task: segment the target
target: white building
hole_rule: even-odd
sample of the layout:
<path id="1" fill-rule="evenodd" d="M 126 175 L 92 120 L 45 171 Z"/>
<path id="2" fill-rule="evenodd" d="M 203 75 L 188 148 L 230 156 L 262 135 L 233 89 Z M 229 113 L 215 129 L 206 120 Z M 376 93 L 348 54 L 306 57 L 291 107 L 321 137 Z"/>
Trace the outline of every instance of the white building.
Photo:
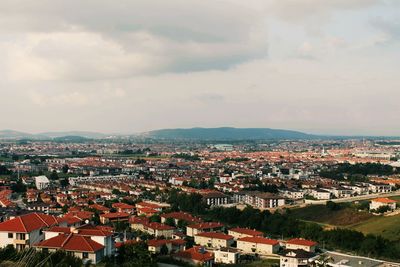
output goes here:
<path id="1" fill-rule="evenodd" d="M 237 264 L 239 260 L 240 254 L 238 250 L 234 248 L 221 248 L 218 250 L 213 251 L 214 255 L 214 259 L 216 263 L 229 264 Z"/>
<path id="2" fill-rule="evenodd" d="M 370 204 L 370 210 L 377 210 L 381 207 L 383 207 L 387 206 L 392 211 L 396 209 L 396 201 L 392 200 L 388 198 L 376 198 L 378 199 L 373 199 Z"/>
<path id="3" fill-rule="evenodd" d="M 50 183 L 49 179 L 45 176 L 39 176 L 35 177 L 35 184 L 37 189 L 41 190 L 46 188 L 49 187 Z"/>

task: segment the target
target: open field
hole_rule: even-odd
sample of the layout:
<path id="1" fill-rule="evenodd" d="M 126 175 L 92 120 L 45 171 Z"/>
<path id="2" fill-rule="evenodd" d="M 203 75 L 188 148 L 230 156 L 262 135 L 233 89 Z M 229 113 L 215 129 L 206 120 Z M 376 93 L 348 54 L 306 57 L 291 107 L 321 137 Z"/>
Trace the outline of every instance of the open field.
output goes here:
<path id="1" fill-rule="evenodd" d="M 291 210 L 291 214 L 296 218 L 305 221 L 317 223 L 327 228 L 336 227 L 343 227 L 356 230 L 364 233 L 365 234 L 372 234 L 379 235 L 390 240 L 400 240 L 400 214 L 392 216 L 375 216 L 365 211 L 358 211 L 353 205 L 355 204 L 346 204 L 349 205 L 337 210 L 331 210 L 325 205 L 313 205 L 302 208 Z M 391 197 L 391 199 L 398 201 L 400 204 L 400 197 Z"/>
<path id="2" fill-rule="evenodd" d="M 379 235 L 390 240 L 400 240 L 400 215 L 393 216 L 376 216 L 366 221 L 353 225 L 349 228 L 362 232 L 365 234 L 372 234 Z"/>
<path id="3" fill-rule="evenodd" d="M 358 212 L 355 208 L 351 207 L 345 207 L 339 210 L 331 210 L 325 205 L 313 205 L 302 208 L 290 210 L 295 218 L 306 221 L 311 221 L 319 223 L 324 224 L 339 226 L 348 226 L 360 223 L 366 221 L 374 216 L 365 211 Z"/>

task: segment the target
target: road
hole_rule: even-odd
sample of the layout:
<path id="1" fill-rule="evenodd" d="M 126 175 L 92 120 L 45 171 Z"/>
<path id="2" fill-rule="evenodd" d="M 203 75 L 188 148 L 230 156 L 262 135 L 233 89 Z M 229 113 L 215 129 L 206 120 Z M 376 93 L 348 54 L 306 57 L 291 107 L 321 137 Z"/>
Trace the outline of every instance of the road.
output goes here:
<path id="1" fill-rule="evenodd" d="M 389 197 L 400 196 L 400 190 L 399 190 L 388 193 L 372 194 L 356 196 L 352 197 L 335 199 L 331 199 L 330 201 L 337 203 L 351 202 L 363 200 L 367 200 L 376 198 L 381 197 Z M 329 200 L 306 200 L 306 204 L 309 205 L 313 205 L 324 204 Z"/>

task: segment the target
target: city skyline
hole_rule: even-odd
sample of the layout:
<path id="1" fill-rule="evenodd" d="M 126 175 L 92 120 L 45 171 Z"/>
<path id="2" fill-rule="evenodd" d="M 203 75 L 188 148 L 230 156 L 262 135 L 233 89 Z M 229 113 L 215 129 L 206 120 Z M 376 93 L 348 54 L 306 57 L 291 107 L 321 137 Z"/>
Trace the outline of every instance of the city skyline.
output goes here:
<path id="1" fill-rule="evenodd" d="M 233 0 L 207 2 L 198 0 L 161 2 L 160 1 L 109 1 L 62 1 L 56 5 L 51 1 L 42 1 L 28 4 L 22 1 L 1 1 L 0 6 L 0 74 L 0 113 L 0 129 L 9 129 L 32 133 L 76 130 L 109 133 L 135 133 L 164 128 L 217 127 L 226 126 L 245 128 L 272 128 L 294 130 L 315 134 L 400 136 L 400 128 L 396 122 L 400 111 L 399 43 L 400 39 L 400 3 L 392 0 L 339 0 L 327 2 L 314 0 L 262 1 L 254 0 L 245 2 Z"/>

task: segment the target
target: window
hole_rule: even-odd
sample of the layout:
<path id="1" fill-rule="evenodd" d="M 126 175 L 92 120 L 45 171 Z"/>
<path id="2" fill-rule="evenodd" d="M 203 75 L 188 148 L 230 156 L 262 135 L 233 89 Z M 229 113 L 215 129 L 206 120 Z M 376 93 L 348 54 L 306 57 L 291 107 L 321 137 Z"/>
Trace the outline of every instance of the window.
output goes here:
<path id="1" fill-rule="evenodd" d="M 88 252 L 83 252 L 82 254 L 82 258 L 85 259 L 89 257 Z"/>
<path id="2" fill-rule="evenodd" d="M 13 233 L 8 233 L 8 238 L 13 238 Z"/>

